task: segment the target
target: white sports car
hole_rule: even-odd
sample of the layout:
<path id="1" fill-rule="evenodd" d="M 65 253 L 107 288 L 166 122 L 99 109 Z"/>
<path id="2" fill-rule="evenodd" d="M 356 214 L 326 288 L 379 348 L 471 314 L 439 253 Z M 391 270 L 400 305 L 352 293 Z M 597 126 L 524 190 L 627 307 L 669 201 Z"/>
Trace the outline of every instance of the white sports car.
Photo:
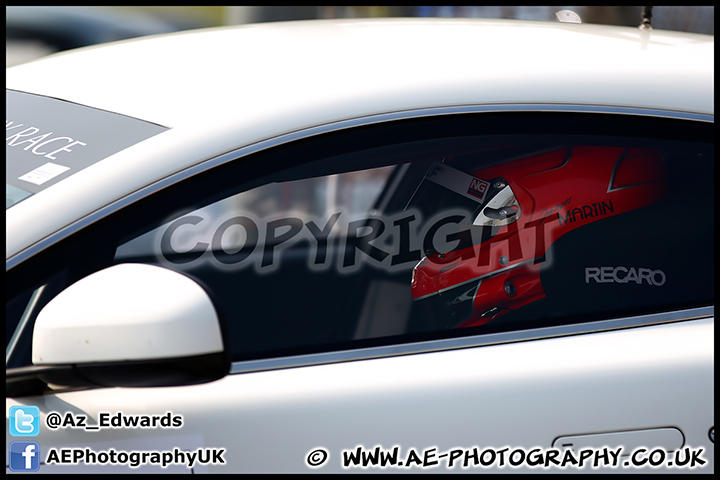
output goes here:
<path id="1" fill-rule="evenodd" d="M 714 37 L 649 29 L 579 24 L 451 19 L 370 19 L 289 22 L 191 31 L 80 49 L 6 70 L 6 439 L 8 472 L 588 472 L 714 472 Z"/>

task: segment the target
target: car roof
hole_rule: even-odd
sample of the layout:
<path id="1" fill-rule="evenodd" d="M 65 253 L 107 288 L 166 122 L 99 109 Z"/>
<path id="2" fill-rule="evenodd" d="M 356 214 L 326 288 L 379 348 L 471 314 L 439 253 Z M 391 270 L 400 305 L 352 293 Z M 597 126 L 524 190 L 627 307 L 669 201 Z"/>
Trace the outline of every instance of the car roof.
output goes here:
<path id="1" fill-rule="evenodd" d="M 713 69 L 714 36 L 699 35 L 634 28 L 521 21 L 453 19 L 368 19 L 284 22 L 192 31 L 78 50 L 8 70 L 6 87 L 51 96 L 131 116 L 174 128 L 203 122 L 218 123 L 244 118 L 292 117 L 299 128 L 352 116 L 395 110 L 469 103 L 551 103 L 615 105 L 710 113 L 714 106 L 708 101 L 713 85 L 707 71 Z M 682 76 L 685 88 L 678 92 L 677 75 Z M 657 94 L 669 90 L 677 92 L 672 96 Z"/>
<path id="2" fill-rule="evenodd" d="M 71 176 L 9 209 L 6 258 L 91 212 L 171 174 L 218 155 L 277 136 L 350 119 L 438 107 L 474 105 L 588 105 L 650 109 L 713 115 L 714 36 L 622 27 L 503 20 L 437 19 L 348 19 L 270 23 L 197 30 L 79 49 L 6 69 L 6 88 L 42 95 L 125 115 L 170 128 L 165 132 L 115 154 Z"/>

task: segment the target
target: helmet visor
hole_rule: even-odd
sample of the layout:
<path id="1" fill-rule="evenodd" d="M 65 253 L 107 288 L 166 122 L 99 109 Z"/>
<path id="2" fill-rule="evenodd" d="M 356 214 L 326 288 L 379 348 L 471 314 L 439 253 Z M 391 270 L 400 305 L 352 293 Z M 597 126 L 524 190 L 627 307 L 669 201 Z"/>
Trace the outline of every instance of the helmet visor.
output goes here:
<path id="1" fill-rule="evenodd" d="M 495 227 L 511 224 L 521 216 L 520 207 L 511 186 L 502 178 L 484 180 L 439 162 L 434 162 L 405 209 L 413 208 L 419 210 L 424 217 L 428 218 L 438 212 L 466 212 L 467 223 L 481 228 L 478 233 L 483 242 L 492 237 Z M 460 249 L 471 245 L 459 245 Z"/>

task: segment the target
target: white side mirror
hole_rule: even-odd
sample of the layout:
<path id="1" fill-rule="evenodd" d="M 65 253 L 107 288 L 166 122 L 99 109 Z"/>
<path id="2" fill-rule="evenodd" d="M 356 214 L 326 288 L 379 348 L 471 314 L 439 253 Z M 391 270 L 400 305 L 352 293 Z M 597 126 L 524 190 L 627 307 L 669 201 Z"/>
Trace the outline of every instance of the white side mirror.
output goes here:
<path id="1" fill-rule="evenodd" d="M 76 383 L 68 372 L 78 372 L 95 384 L 135 386 L 197 383 L 222 377 L 229 368 L 229 351 L 225 347 L 221 323 L 212 301 L 205 290 L 193 280 L 177 272 L 156 266 L 141 264 L 120 264 L 95 273 L 73 284 L 50 301 L 39 314 L 34 325 L 32 359 L 34 365 L 46 367 L 61 367 L 43 369 L 47 382 L 59 381 L 62 386 Z"/>

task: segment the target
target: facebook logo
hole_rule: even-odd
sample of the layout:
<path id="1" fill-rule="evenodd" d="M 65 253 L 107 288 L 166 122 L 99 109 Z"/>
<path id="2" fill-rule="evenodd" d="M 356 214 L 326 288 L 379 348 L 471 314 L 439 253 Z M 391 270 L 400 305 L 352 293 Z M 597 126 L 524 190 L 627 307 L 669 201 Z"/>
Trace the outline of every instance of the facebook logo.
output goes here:
<path id="1" fill-rule="evenodd" d="M 11 442 L 9 448 L 9 467 L 11 471 L 18 472 L 29 472 L 39 470 L 40 462 L 40 453 L 39 444 L 36 442 L 25 442 L 17 441 L 15 442 Z"/>
<path id="2" fill-rule="evenodd" d="M 10 435 L 17 437 L 25 437 L 38 436 L 40 429 L 40 412 L 38 406 L 15 406 L 10 407 L 9 416 L 9 421 Z"/>

